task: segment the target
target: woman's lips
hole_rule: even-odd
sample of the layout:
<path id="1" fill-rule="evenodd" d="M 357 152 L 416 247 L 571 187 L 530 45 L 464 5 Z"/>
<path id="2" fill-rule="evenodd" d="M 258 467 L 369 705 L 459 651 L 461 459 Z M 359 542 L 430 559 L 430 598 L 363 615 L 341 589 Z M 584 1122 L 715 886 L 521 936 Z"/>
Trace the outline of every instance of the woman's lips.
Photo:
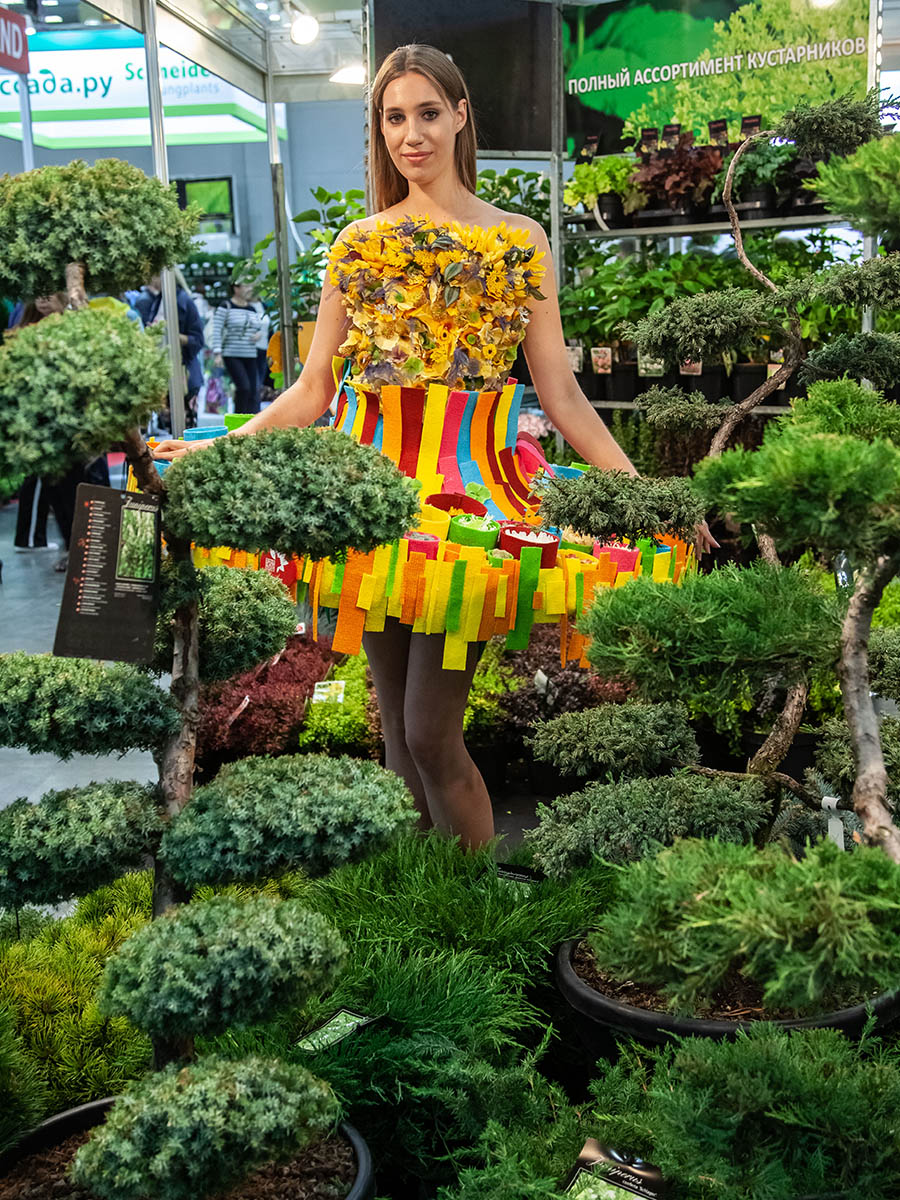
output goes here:
<path id="1" fill-rule="evenodd" d="M 408 161 L 415 164 L 422 162 L 430 156 L 430 152 L 419 152 L 415 153 L 407 153 L 402 156 Z"/>

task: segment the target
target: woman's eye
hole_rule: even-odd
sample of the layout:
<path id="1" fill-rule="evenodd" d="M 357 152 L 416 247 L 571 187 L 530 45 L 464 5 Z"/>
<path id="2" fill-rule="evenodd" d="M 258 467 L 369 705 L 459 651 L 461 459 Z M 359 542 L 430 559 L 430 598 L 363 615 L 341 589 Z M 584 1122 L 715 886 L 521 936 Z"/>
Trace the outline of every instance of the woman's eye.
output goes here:
<path id="1" fill-rule="evenodd" d="M 429 120 L 433 120 L 437 118 L 440 114 L 435 110 L 427 110 L 423 115 Z"/>

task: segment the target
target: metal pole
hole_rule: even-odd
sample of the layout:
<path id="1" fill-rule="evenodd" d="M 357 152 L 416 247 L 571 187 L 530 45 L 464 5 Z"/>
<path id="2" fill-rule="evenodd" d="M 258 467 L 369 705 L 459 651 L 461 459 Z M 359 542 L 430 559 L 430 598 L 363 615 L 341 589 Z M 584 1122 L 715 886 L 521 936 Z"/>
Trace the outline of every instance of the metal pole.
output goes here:
<path id="1" fill-rule="evenodd" d="M 33 170 L 35 165 L 32 118 L 30 95 L 28 88 L 28 75 L 19 73 L 19 92 L 22 138 L 23 171 Z"/>
<path id="2" fill-rule="evenodd" d="M 154 174 L 167 186 L 169 181 L 159 63 L 159 48 L 156 21 L 156 0 L 141 0 L 141 12 L 143 29 Z M 161 274 L 162 310 L 166 326 L 170 363 L 169 400 L 170 404 L 171 430 L 173 436 L 180 436 L 185 426 L 185 384 L 179 332 L 176 285 L 174 274 L 170 269 L 164 269 Z"/>
<path id="3" fill-rule="evenodd" d="M 297 338 L 293 312 L 288 221 L 291 217 L 286 211 L 284 168 L 281 158 L 275 109 L 271 35 L 267 33 L 267 69 L 265 83 L 266 125 L 272 187 L 274 222 L 274 237 L 278 275 L 282 358 L 284 386 L 289 388 L 295 380 L 294 359 Z"/>

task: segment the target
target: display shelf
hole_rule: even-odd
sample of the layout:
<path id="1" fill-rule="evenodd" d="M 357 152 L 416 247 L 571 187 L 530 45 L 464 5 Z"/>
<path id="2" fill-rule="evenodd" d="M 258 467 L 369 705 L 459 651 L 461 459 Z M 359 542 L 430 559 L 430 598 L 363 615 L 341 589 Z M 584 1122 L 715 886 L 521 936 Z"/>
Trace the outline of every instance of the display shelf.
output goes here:
<path id="1" fill-rule="evenodd" d="M 646 237 L 679 237 L 713 233 L 731 233 L 731 227 L 729 221 L 709 221 L 683 225 L 667 225 L 630 227 L 606 230 L 596 228 L 569 230 L 564 230 L 563 236 L 565 241 L 636 239 Z M 741 220 L 741 232 L 765 228 L 808 229 L 837 224 L 847 224 L 846 219 L 834 214 L 792 215 L 784 217 Z M 565 216 L 565 225 L 584 224 L 587 220 L 594 221 L 590 214 L 575 214 Z"/>
<path id="2" fill-rule="evenodd" d="M 590 401 L 592 407 L 596 409 L 617 409 L 631 411 L 635 411 L 643 407 L 632 401 L 628 402 L 616 401 Z M 746 416 L 763 415 L 783 415 L 790 410 L 790 405 L 761 405 L 751 410 Z"/>

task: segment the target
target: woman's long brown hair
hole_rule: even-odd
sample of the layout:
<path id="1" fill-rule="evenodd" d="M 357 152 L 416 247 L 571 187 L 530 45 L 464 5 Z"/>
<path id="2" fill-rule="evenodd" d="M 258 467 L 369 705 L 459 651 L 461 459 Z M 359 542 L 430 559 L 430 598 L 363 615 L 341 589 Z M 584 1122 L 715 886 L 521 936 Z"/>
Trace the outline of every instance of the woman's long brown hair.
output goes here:
<path id="1" fill-rule="evenodd" d="M 456 135 L 455 163 L 458 176 L 464 187 L 472 193 L 476 190 L 477 171 L 476 156 L 476 134 L 471 104 L 466 83 L 459 69 L 446 54 L 429 45 L 411 44 L 396 49 L 384 60 L 376 76 L 372 90 L 370 112 L 372 189 L 376 210 L 381 211 L 402 201 L 408 193 L 408 182 L 391 160 L 381 128 L 384 92 L 389 83 L 408 72 L 415 72 L 430 80 L 440 91 L 455 112 L 461 99 L 466 101 L 467 122 Z"/>

